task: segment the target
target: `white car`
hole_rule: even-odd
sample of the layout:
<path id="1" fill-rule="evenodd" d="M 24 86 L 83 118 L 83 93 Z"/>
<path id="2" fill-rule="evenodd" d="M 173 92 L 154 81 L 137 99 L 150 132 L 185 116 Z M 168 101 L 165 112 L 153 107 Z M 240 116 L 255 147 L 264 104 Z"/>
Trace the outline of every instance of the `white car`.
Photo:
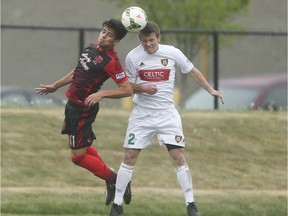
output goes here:
<path id="1" fill-rule="evenodd" d="M 222 104 L 219 99 L 218 104 L 219 110 L 244 110 L 251 109 L 258 110 L 256 109 L 269 110 L 287 110 L 287 74 L 263 74 L 261 75 L 249 76 L 225 79 L 219 81 L 219 89 L 223 95 L 225 99 L 225 104 Z M 214 109 L 214 98 L 207 92 L 202 88 L 198 90 L 187 99 L 185 103 L 185 109 L 206 110 L 210 110 Z"/>

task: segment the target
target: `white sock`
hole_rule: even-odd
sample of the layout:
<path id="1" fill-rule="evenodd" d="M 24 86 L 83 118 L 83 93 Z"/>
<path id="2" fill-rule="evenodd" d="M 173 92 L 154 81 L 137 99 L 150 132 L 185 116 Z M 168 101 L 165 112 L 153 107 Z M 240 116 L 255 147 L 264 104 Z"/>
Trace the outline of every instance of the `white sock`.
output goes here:
<path id="1" fill-rule="evenodd" d="M 115 196 L 114 203 L 118 205 L 122 205 L 123 201 L 123 197 L 127 186 L 130 181 L 131 181 L 133 172 L 134 166 L 130 166 L 123 163 L 121 163 L 120 167 L 117 174 L 116 187 L 116 191 Z"/>
<path id="2" fill-rule="evenodd" d="M 176 173 L 178 181 L 179 182 L 185 197 L 186 204 L 192 202 L 194 202 L 193 188 L 192 183 L 192 177 L 188 166 L 186 165 L 181 166 L 176 168 Z"/>

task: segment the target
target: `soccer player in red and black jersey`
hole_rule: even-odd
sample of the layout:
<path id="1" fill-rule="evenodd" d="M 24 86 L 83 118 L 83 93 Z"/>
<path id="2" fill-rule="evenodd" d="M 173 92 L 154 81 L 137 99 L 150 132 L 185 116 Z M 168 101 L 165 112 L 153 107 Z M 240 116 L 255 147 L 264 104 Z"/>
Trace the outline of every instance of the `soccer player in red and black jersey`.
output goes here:
<path id="1" fill-rule="evenodd" d="M 55 92 L 60 87 L 71 84 L 66 93 L 68 100 L 65 109 L 65 118 L 62 130 L 62 134 L 68 134 L 72 160 L 75 164 L 88 170 L 100 178 L 106 181 L 107 189 L 106 205 L 110 204 L 114 198 L 116 178 L 117 174 L 108 167 L 103 161 L 97 151 L 92 145 L 93 140 L 96 138 L 92 130 L 92 125 L 96 118 L 99 108 L 99 102 L 104 98 L 119 98 L 131 96 L 133 91 L 127 77 L 114 49 L 114 46 L 119 43 L 121 39 L 125 37 L 127 31 L 120 21 L 113 19 L 103 22 L 101 31 L 97 41 L 90 44 L 82 53 L 76 68 L 63 77 L 52 84 L 46 85 L 41 84 L 39 88 L 35 88 L 36 94 L 46 94 Z M 118 88 L 107 90 L 100 90 L 101 86 L 108 78 L 112 78 L 118 86 Z M 128 205 L 131 199 L 131 193 L 130 188 L 127 188 L 126 199 Z"/>

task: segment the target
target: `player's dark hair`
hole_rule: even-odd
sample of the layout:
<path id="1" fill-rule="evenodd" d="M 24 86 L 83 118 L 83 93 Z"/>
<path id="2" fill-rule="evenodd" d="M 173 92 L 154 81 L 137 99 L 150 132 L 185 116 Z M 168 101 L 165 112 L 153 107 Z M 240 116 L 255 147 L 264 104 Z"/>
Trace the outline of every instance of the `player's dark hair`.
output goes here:
<path id="1" fill-rule="evenodd" d="M 107 27 L 113 29 L 115 32 L 116 39 L 120 40 L 124 38 L 126 35 L 128 31 L 127 30 L 123 25 L 121 21 L 114 19 L 109 19 L 111 20 L 104 21 L 102 24 L 103 29 L 105 27 Z"/>
<path id="2" fill-rule="evenodd" d="M 160 29 L 158 25 L 154 22 L 150 21 L 148 21 L 146 25 L 143 29 L 139 31 L 139 38 L 141 39 L 142 34 L 144 36 L 148 36 L 152 33 L 156 33 L 156 36 L 159 37 L 160 35 Z"/>

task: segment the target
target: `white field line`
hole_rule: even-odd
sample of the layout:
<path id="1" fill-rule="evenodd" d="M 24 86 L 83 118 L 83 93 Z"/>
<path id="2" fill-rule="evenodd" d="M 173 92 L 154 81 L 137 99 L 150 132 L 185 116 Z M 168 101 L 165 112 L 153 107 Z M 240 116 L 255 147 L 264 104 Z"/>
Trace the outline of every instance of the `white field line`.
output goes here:
<path id="1" fill-rule="evenodd" d="M 37 193 L 41 192 L 58 193 L 66 193 L 64 194 L 89 192 L 94 193 L 105 193 L 105 187 L 1 187 L 1 192 L 11 192 L 18 193 L 16 192 L 25 193 Z M 287 195 L 287 190 L 241 190 L 243 189 L 235 190 L 226 189 L 220 190 L 216 190 L 212 189 L 202 190 L 194 189 L 195 195 L 238 195 L 248 196 L 255 195 L 267 195 L 280 196 Z M 180 188 L 169 189 L 169 188 L 144 187 L 132 187 L 132 193 L 147 193 L 167 194 L 182 195 L 182 192 Z"/>

